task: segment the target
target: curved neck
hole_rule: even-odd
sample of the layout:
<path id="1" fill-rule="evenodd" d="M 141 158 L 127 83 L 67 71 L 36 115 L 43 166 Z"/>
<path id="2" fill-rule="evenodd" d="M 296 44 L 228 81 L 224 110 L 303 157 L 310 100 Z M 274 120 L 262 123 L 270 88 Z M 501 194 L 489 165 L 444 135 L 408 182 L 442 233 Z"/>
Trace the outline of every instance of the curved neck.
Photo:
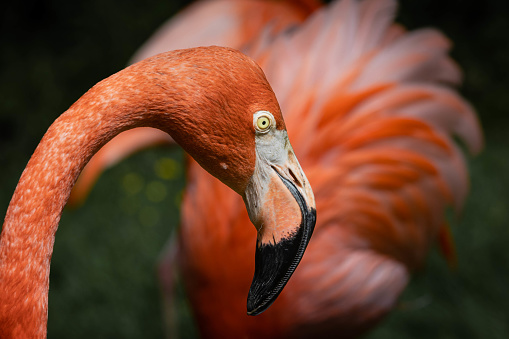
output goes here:
<path id="1" fill-rule="evenodd" d="M 124 130 L 143 125 L 161 128 L 167 131 L 171 130 L 168 125 L 171 119 L 162 120 L 150 106 L 161 104 L 155 101 L 140 100 L 139 86 L 132 86 L 128 82 L 116 83 L 121 77 L 117 74 L 96 85 L 53 123 L 35 151 L 21 177 L 7 211 L 0 242 L 0 338 L 42 338 L 46 336 L 47 306 L 50 260 L 52 255 L 54 239 L 62 211 L 70 195 L 70 191 L 83 167 L 97 150 L 116 135 Z M 164 105 L 165 111 L 172 115 L 179 113 Z"/>
<path id="2" fill-rule="evenodd" d="M 213 163 L 210 156 L 219 163 L 228 161 L 229 154 L 211 152 L 210 138 L 220 139 L 214 128 L 204 124 L 206 114 L 213 115 L 225 107 L 233 106 L 231 102 L 223 102 L 237 89 L 231 82 L 235 75 L 222 76 L 229 72 L 199 60 L 213 61 L 218 65 L 246 61 L 230 50 L 211 48 L 166 53 L 133 65 L 95 85 L 52 124 L 35 151 L 21 177 L 7 211 L 0 240 L 0 338 L 45 338 L 46 334 L 49 269 L 55 235 L 63 208 L 69 198 L 70 192 L 80 172 L 95 152 L 120 132 L 136 127 L 155 127 L 168 133 L 180 144 L 185 141 L 184 149 L 194 157 L 201 158 L 207 164 Z M 248 141 L 239 139 L 214 145 L 228 150 L 235 148 L 227 142 L 243 146 Z M 236 182 L 241 182 L 250 168 L 246 167 Z M 242 125 L 231 116 L 227 116 L 238 129 Z M 186 59 L 192 53 L 201 55 L 202 59 Z M 230 92 L 217 93 L 231 86 Z M 222 61 L 217 60 L 217 54 L 221 54 Z M 208 170 L 212 172 L 216 169 L 210 165 Z M 246 156 L 237 151 L 239 157 Z M 247 119 L 247 127 L 252 123 Z M 194 132 L 199 125 L 199 133 Z"/>

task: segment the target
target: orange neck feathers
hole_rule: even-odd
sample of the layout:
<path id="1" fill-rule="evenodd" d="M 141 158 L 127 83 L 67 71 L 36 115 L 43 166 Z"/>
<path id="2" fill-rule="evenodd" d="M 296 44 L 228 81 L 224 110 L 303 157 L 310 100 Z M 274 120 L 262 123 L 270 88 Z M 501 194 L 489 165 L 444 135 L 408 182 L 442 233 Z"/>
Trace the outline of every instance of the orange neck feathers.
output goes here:
<path id="1" fill-rule="evenodd" d="M 23 173 L 9 206 L 3 227 L 0 242 L 0 338 L 44 338 L 46 334 L 49 269 L 55 235 L 63 208 L 69 196 L 72 187 L 82 169 L 96 151 L 120 132 L 134 127 L 147 126 L 159 128 L 168 133 L 207 170 L 238 192 L 242 192 L 253 172 L 255 161 L 254 134 L 251 130 L 253 110 L 270 109 L 278 120 L 282 119 L 274 96 L 262 73 L 255 63 L 238 52 L 226 48 L 213 47 L 170 52 L 145 60 L 111 76 L 94 86 L 53 123 L 35 151 Z"/>

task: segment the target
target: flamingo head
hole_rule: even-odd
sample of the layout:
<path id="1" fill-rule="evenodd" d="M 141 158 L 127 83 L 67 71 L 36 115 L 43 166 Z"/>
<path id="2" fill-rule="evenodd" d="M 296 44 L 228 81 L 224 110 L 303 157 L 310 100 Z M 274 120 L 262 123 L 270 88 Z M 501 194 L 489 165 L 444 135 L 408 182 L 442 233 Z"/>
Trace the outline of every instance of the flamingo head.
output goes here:
<path id="1" fill-rule="evenodd" d="M 243 197 L 250 219 L 258 231 L 254 277 L 248 297 L 248 314 L 256 315 L 268 308 L 280 293 L 300 261 L 313 231 L 316 217 L 314 196 L 308 181 L 297 160 L 289 140 L 282 114 L 275 96 L 262 71 L 254 61 L 239 52 L 227 48 L 208 47 L 206 57 L 194 58 L 179 64 L 187 70 L 177 73 L 200 80 L 194 85 L 182 80 L 186 85 L 176 89 L 188 98 L 186 106 L 179 109 L 194 113 L 178 122 L 178 129 L 174 129 L 171 135 L 200 165 Z M 193 49 L 193 56 L 202 52 L 202 49 Z M 207 62 L 207 58 L 215 59 L 213 63 Z"/>

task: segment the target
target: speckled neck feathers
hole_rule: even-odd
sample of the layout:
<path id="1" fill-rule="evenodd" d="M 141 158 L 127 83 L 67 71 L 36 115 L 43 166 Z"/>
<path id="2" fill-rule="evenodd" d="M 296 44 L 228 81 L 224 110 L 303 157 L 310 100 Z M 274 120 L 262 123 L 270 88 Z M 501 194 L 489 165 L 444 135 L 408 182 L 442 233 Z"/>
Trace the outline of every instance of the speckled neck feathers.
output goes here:
<path id="1" fill-rule="evenodd" d="M 207 170 L 238 192 L 243 190 L 254 168 L 254 135 L 252 131 L 252 113 L 260 108 L 270 109 L 283 124 L 277 102 L 263 74 L 255 63 L 240 53 L 227 48 L 212 47 L 164 53 L 129 67 L 100 82 L 84 95 L 49 128 L 25 169 L 9 206 L 2 231 L 0 246 L 0 338 L 44 338 L 46 333 L 49 268 L 54 239 L 61 213 L 77 176 L 95 152 L 118 133 L 131 128 L 143 126 L 156 127 L 167 132 Z"/>

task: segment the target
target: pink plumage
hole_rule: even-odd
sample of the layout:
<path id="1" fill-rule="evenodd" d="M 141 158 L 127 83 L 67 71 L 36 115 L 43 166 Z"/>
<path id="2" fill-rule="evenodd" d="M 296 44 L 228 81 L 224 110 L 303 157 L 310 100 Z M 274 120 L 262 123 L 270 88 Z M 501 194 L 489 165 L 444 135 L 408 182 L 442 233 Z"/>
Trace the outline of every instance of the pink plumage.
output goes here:
<path id="1" fill-rule="evenodd" d="M 242 49 L 262 66 L 280 102 L 292 143 L 315 192 L 318 216 L 316 229 L 299 269 L 271 309 L 257 318 L 244 316 L 245 292 L 249 285 L 253 269 L 251 258 L 255 231 L 245 226 L 249 221 L 241 200 L 191 161 L 188 170 L 189 183 L 183 200 L 182 226 L 178 244 L 179 256 L 170 255 L 160 269 L 165 278 L 175 260 L 179 263 L 201 333 L 205 337 L 244 337 L 289 338 L 334 335 L 342 338 L 355 337 L 369 329 L 394 307 L 412 272 L 421 266 L 431 245 L 448 232 L 443 210 L 449 205 L 460 211 L 468 191 L 468 175 L 463 155 L 453 137 L 460 139 L 471 153 L 476 154 L 483 146 L 482 131 L 472 107 L 453 88 L 461 83 L 461 70 L 448 55 L 451 43 L 442 33 L 431 28 L 408 32 L 394 21 L 396 2 L 392 0 L 342 0 L 320 8 L 306 19 L 278 18 L 268 22 L 261 20 L 258 34 L 243 36 L 240 29 L 233 35 L 207 36 L 204 42 L 201 30 L 187 35 L 188 43 L 224 43 Z M 189 13 L 167 25 L 170 33 L 161 31 L 155 41 L 162 41 L 163 34 L 170 36 L 203 17 Z M 196 3 L 193 10 L 202 13 L 207 6 L 231 8 L 252 2 L 219 1 Z M 239 17 L 230 20 L 240 26 L 247 20 L 248 12 L 234 10 Z M 221 11 L 207 17 L 210 23 L 223 19 Z M 256 6 L 272 6 L 271 2 L 258 2 Z M 170 42 L 165 48 L 175 48 Z"/>

